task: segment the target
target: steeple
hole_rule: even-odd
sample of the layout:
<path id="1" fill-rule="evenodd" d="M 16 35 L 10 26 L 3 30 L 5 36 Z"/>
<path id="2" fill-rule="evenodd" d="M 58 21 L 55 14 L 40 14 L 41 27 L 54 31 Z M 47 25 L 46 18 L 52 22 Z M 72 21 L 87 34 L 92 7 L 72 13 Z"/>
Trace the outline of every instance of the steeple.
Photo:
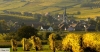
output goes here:
<path id="1" fill-rule="evenodd" d="M 67 23 L 68 25 L 67 16 L 66 12 L 66 8 L 65 6 L 63 17 L 63 22 Z"/>
<path id="2" fill-rule="evenodd" d="M 58 25 L 59 29 L 64 30 L 68 29 L 68 21 L 66 12 L 66 8 L 64 8 L 63 19 L 63 21 Z"/>
<path id="3" fill-rule="evenodd" d="M 65 6 L 64 12 L 64 16 L 68 16 L 66 14 L 66 8 Z"/>

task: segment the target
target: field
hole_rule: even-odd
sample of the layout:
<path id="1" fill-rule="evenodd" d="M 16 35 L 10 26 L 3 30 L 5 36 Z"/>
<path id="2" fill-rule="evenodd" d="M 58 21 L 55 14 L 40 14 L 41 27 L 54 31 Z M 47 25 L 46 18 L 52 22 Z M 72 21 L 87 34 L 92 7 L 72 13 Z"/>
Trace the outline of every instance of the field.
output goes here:
<path id="1" fill-rule="evenodd" d="M 23 12 L 32 12 L 33 14 L 36 13 L 44 13 L 49 12 L 53 14 L 58 13 L 62 14 L 64 10 L 63 9 L 65 6 L 67 9 L 67 13 L 72 14 L 77 13 L 75 12 L 79 11 L 82 13 L 79 15 L 75 15 L 76 17 L 81 18 L 85 18 L 89 17 L 93 18 L 97 16 L 100 16 L 99 13 L 100 15 L 100 10 L 99 12 L 100 8 L 96 8 L 95 6 L 92 10 L 90 7 L 82 7 L 80 6 L 82 3 L 71 0 L 39 0 L 35 1 L 37 0 L 32 0 L 28 2 L 26 1 L 27 2 L 22 2 L 19 0 L 8 1 L 4 1 L 0 0 L 0 13 L 4 13 L 1 11 L 6 10 L 12 11 Z M 100 2 L 100 1 L 94 1 L 94 3 L 96 3 Z"/>
<path id="2" fill-rule="evenodd" d="M 2 42 L 2 43 L 0 43 L 0 46 L 1 48 L 10 48 L 10 51 L 13 52 L 9 40 L 8 42 L 5 42 L 5 41 L 0 41 L 0 42 Z M 27 52 L 33 52 L 34 51 L 34 52 L 47 52 L 48 51 L 48 52 L 52 52 L 52 50 L 51 51 L 48 44 L 47 45 L 42 45 L 43 46 L 43 50 L 40 51 L 32 50 L 32 49 L 30 51 L 27 51 Z M 21 43 L 18 41 L 18 46 L 20 46 L 17 48 L 18 49 L 17 52 L 24 52 L 23 49 L 22 50 Z M 63 52 L 63 51 L 56 51 L 56 52 Z M 26 52 L 26 51 L 25 51 Z"/>
<path id="3" fill-rule="evenodd" d="M 99 36 L 100 38 L 100 32 L 62 32 L 64 33 L 60 35 L 66 34 L 66 36 L 61 40 L 60 41 L 56 40 L 57 42 L 61 43 L 61 41 L 63 45 L 61 45 L 63 46 L 59 48 L 67 49 L 69 47 L 70 48 L 71 45 L 72 47 L 72 49 L 74 52 L 81 52 L 80 47 L 81 42 L 80 44 L 81 41 L 80 38 L 83 37 L 83 41 L 82 42 L 86 43 L 81 45 L 83 45 L 83 48 L 90 47 L 92 50 L 92 48 L 95 49 L 95 47 L 98 52 L 100 51 L 99 48 L 100 48 L 99 44 L 100 46 L 100 41 Z M 1 43 L 0 44 L 1 49 L 2 48 L 6 48 L 5 47 L 11 48 L 10 50 L 12 51 L 10 52 L 13 52 L 12 49 L 9 41 L 2 41 L 0 39 L 0 42 L 3 42 Z M 46 51 L 51 52 L 53 51 L 51 50 L 50 49 L 48 42 L 47 44 L 43 44 L 42 47 L 43 49 L 40 51 L 36 51 L 37 52 L 48 52 Z M 24 52 L 21 46 L 21 44 L 19 40 L 18 42 L 18 52 L 22 52 L 23 51 Z M 56 52 L 65 52 L 62 50 L 58 50 L 60 51 L 56 50 Z M 31 48 L 30 52 L 34 52 L 32 51 L 36 52 L 34 51 L 36 50 L 32 50 Z M 42 42 L 45 41 L 45 40 L 42 40 Z M 84 52 L 86 52 L 85 50 Z M 47 41 L 48 40 L 46 40 L 46 41 Z M 73 40 L 74 40 L 74 41 L 73 42 Z M 57 46 L 57 43 L 56 44 Z M 92 45 L 91 46 L 91 44 L 92 44 Z M 59 44 L 59 46 L 60 46 L 60 45 Z M 67 48 L 67 46 L 68 46 L 68 47 Z M 75 51 L 75 50 L 76 50 L 77 51 Z M 69 46 L 69 45 L 70 45 L 70 46 Z"/>
<path id="4" fill-rule="evenodd" d="M 46 51 L 51 52 L 53 51 L 49 49 L 49 45 L 43 45 L 43 50 L 41 51 L 32 50 L 30 51 L 24 51 L 27 52 L 48 52 Z M 23 47 L 18 47 L 18 52 L 24 52 L 22 48 Z M 58 52 L 64 52 L 62 51 L 55 51 Z M 14 52 L 12 50 L 11 48 L 11 52 Z"/>

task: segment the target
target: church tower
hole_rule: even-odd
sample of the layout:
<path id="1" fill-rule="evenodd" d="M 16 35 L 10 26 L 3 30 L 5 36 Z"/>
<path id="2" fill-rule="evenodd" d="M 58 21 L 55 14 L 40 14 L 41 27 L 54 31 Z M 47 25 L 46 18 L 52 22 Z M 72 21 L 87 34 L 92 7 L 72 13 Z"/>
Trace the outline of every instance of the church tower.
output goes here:
<path id="1" fill-rule="evenodd" d="M 68 25 L 68 21 L 66 12 L 66 8 L 64 9 L 63 18 L 62 16 L 63 20 L 58 26 L 60 30 L 67 30 L 69 26 Z"/>
<path id="2" fill-rule="evenodd" d="M 66 8 L 65 8 L 63 16 L 63 22 L 67 23 L 68 24 L 67 16 L 66 12 Z"/>

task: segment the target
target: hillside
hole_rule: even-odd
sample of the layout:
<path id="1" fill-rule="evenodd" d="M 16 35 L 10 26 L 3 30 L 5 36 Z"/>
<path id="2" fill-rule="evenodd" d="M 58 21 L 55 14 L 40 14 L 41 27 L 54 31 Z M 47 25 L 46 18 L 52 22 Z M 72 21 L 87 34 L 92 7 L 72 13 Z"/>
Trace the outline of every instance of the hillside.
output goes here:
<path id="1" fill-rule="evenodd" d="M 64 7 L 68 8 L 67 9 L 67 13 L 72 14 L 78 13 L 76 12 L 79 11 L 82 13 L 79 15 L 74 15 L 80 18 L 92 17 L 99 16 L 100 12 L 100 10 L 99 12 L 100 8 L 98 6 L 100 5 L 100 1 L 98 0 L 93 1 L 93 0 L 90 1 L 90 0 L 89 1 L 87 0 L 83 0 L 85 1 L 81 0 L 80 1 L 78 0 L 0 0 L 0 13 L 4 13 L 1 11 L 6 10 L 10 11 L 25 12 L 40 13 L 44 13 L 49 12 L 54 14 L 55 13 L 61 13 L 62 15 Z M 84 5 L 86 4 L 90 6 L 88 6 Z M 88 3 L 90 4 L 87 4 L 87 1 L 88 1 Z M 96 6 L 98 7 L 93 7 Z M 91 6 L 92 4 L 92 8 Z"/>

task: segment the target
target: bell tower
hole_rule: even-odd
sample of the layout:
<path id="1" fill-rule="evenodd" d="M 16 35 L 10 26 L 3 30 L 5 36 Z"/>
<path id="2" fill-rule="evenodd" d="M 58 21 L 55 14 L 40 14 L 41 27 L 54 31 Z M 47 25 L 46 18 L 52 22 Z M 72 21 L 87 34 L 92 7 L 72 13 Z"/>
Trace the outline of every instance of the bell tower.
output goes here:
<path id="1" fill-rule="evenodd" d="M 66 8 L 65 6 L 63 17 L 63 22 L 67 23 L 68 24 L 67 16 L 66 12 Z"/>

